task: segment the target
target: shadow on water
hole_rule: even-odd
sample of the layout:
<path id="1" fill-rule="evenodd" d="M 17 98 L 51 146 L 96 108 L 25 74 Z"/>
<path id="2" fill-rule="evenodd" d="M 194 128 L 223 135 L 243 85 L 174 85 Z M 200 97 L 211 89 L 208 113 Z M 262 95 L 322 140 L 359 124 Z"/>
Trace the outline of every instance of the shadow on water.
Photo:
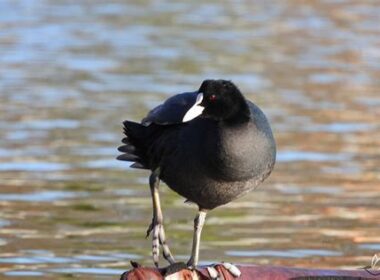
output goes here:
<path id="1" fill-rule="evenodd" d="M 379 121 L 380 31 L 378 27 L 380 4 L 374 1 L 278 1 L 234 2 L 224 1 L 205 3 L 200 1 L 175 3 L 162 1 L 148 3 L 137 1 L 88 2 L 7 0 L 0 3 L 0 145 L 0 279 L 110 279 L 128 268 L 130 258 L 151 265 L 149 241 L 144 239 L 146 228 L 152 217 L 146 171 L 130 170 L 127 163 L 115 161 L 121 137 L 121 121 L 127 119 L 139 120 L 150 109 L 172 94 L 196 89 L 204 78 L 225 78 L 235 81 L 249 98 L 262 107 L 271 121 L 279 147 L 276 169 L 268 181 L 249 195 L 210 213 L 202 240 L 201 258 L 204 264 L 224 260 L 233 262 L 311 267 L 358 268 L 370 264 L 372 256 L 380 251 L 380 188 L 380 128 Z M 186 260 L 189 252 L 194 206 L 184 206 L 183 200 L 163 186 L 163 202 L 169 242 L 179 260 Z"/>

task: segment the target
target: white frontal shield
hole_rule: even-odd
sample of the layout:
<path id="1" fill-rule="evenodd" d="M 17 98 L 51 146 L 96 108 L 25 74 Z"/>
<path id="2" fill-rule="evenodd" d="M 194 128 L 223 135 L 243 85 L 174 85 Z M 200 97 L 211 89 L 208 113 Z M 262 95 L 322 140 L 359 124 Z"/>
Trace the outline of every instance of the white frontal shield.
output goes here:
<path id="1" fill-rule="evenodd" d="M 203 98 L 203 93 L 198 93 L 195 104 L 188 110 L 183 118 L 182 122 L 187 122 L 193 119 L 202 114 L 203 110 L 205 109 L 204 107 L 199 105 L 202 102 Z"/>

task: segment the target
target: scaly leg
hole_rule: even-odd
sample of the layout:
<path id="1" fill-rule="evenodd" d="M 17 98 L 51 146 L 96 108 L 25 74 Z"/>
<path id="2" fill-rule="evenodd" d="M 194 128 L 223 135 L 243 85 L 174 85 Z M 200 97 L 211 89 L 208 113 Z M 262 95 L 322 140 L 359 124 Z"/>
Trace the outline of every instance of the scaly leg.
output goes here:
<path id="1" fill-rule="evenodd" d="M 199 248 L 202 229 L 204 224 L 207 212 L 208 211 L 204 210 L 200 209 L 195 219 L 194 220 L 194 225 L 193 242 L 191 256 L 188 262 L 187 263 L 188 267 L 193 268 L 194 268 L 198 265 L 199 255 Z"/>
<path id="2" fill-rule="evenodd" d="M 175 261 L 166 242 L 165 233 L 163 225 L 163 216 L 161 208 L 159 194 L 158 190 L 160 181 L 157 172 L 153 172 L 150 177 L 149 180 L 150 187 L 153 205 L 153 217 L 152 222 L 148 228 L 147 233 L 147 238 L 152 231 L 152 254 L 154 263 L 156 267 L 158 267 L 159 259 L 159 246 L 161 243 L 163 250 L 163 255 L 166 260 L 172 265 Z"/>

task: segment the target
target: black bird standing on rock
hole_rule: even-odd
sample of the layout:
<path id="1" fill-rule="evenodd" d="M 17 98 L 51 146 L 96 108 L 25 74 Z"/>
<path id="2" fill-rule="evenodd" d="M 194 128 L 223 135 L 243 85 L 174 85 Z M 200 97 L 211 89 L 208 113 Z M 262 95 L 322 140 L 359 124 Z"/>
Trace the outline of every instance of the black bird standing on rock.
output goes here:
<path id="1" fill-rule="evenodd" d="M 205 80 L 198 91 L 179 94 L 168 99 L 162 104 L 150 111 L 140 124 L 129 121 L 124 121 L 124 130 L 126 137 L 121 141 L 125 144 L 118 149 L 125 154 L 118 156 L 119 160 L 133 161 L 132 167 L 152 170 L 149 181 L 153 203 L 153 218 L 147 232 L 147 237 L 152 231 L 153 235 L 152 247 L 154 264 L 158 267 L 159 253 L 159 245 L 162 246 L 164 258 L 171 264 L 175 262 L 166 242 L 158 189 L 160 180 L 164 181 L 170 188 L 188 200 L 198 205 L 199 211 L 194 221 L 194 230 L 192 251 L 187 266 L 193 269 L 198 263 L 200 236 L 207 212 L 217 207 L 230 202 L 252 190 L 268 177 L 274 167 L 276 154 L 276 147 L 270 126 L 263 112 L 254 104 L 246 99 L 239 90 L 232 82 L 224 80 Z"/>

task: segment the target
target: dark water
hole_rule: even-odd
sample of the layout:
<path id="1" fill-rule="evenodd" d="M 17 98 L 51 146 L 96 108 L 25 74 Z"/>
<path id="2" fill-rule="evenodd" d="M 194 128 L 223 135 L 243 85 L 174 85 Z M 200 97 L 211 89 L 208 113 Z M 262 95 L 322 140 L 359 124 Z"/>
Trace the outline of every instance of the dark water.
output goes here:
<path id="1" fill-rule="evenodd" d="M 380 1 L 321 0 L 317 1 L 194 1 L 190 2 L 152 1 L 105 1 L 1 0 L 0 8 L 0 279 L 114 279 L 129 266 L 130 258 L 150 265 L 150 242 L 143 237 L 152 216 L 146 172 L 128 169 L 128 164 L 114 160 L 121 136 L 122 119 L 139 120 L 151 108 L 172 94 L 197 89 L 204 78 L 231 78 L 248 97 L 263 109 L 271 121 L 279 147 L 278 162 L 269 180 L 254 192 L 237 201 L 210 213 L 203 234 L 201 257 L 204 263 L 225 260 L 232 262 L 312 267 L 356 268 L 369 265 L 373 255 L 380 252 L 380 78 Z M 184 200 L 163 186 L 162 191 L 166 227 L 171 246 L 178 259 L 185 260 L 189 253 L 195 207 L 182 204 Z"/>

